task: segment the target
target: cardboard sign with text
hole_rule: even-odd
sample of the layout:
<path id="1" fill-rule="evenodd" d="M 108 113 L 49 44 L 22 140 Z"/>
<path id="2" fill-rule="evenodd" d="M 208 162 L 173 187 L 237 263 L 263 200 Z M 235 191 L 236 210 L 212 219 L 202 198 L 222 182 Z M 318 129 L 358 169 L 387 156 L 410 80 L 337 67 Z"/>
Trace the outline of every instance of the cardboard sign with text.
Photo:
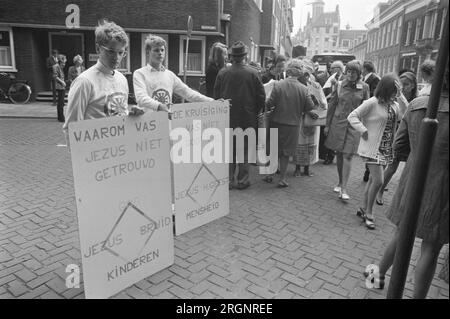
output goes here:
<path id="1" fill-rule="evenodd" d="M 107 298 L 174 263 L 174 249 L 171 201 L 169 142 L 169 131 L 167 113 L 150 112 L 140 117 L 115 117 L 69 123 L 69 133 L 80 237 L 85 294 L 87 298 Z"/>
<path id="2" fill-rule="evenodd" d="M 224 216 L 229 213 L 229 165 L 225 160 L 225 129 L 229 127 L 229 116 L 230 108 L 228 102 L 213 101 L 213 102 L 179 104 L 172 107 L 173 114 L 171 123 L 172 129 L 171 133 L 172 149 L 175 153 L 179 148 L 175 147 L 183 143 L 181 137 L 174 137 L 177 128 L 186 129 L 189 133 L 189 139 L 185 145 L 189 153 L 189 163 L 173 163 L 173 177 L 175 205 L 175 223 L 176 235 L 182 234 Z M 212 153 L 218 161 L 204 162 L 205 156 L 211 157 Z M 208 135 L 208 128 L 217 129 L 214 136 Z"/>

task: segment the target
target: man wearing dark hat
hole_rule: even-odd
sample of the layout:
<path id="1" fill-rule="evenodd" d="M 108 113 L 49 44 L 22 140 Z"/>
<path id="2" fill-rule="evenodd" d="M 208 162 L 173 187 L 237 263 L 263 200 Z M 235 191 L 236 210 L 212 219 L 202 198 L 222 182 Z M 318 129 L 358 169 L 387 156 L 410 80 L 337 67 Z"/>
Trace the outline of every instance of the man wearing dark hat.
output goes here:
<path id="1" fill-rule="evenodd" d="M 238 41 L 231 46 L 231 53 L 232 65 L 220 71 L 217 77 L 214 89 L 214 97 L 217 99 L 222 98 L 231 100 L 231 104 L 230 125 L 232 129 L 240 128 L 244 129 L 251 128 L 257 129 L 257 115 L 265 107 L 265 90 L 257 71 L 244 63 L 248 52 L 244 42 Z M 239 171 L 237 177 L 237 184 L 235 185 L 234 181 L 235 171 L 237 167 L 235 162 L 230 164 L 230 188 L 235 187 L 241 190 L 250 187 L 249 176 L 249 165 L 247 162 L 247 156 L 248 146 L 245 142 L 245 162 L 238 165 Z M 236 143 L 233 143 L 233 158 L 236 159 Z"/>

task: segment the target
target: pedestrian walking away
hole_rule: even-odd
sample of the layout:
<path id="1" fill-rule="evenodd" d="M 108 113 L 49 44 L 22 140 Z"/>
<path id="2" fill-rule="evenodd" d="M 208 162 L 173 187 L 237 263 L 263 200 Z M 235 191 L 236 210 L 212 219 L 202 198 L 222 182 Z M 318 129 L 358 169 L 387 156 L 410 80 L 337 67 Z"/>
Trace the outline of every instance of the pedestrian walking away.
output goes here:
<path id="1" fill-rule="evenodd" d="M 285 188 L 289 186 L 286 180 L 286 173 L 290 157 L 295 155 L 295 151 L 298 143 L 301 119 L 306 112 L 314 119 L 318 117 L 316 113 L 311 112 L 314 108 L 314 104 L 308 92 L 308 88 L 304 84 L 300 83 L 299 78 L 304 78 L 305 69 L 302 61 L 298 59 L 293 59 L 288 63 L 286 72 L 287 78 L 275 84 L 270 97 L 266 104 L 266 109 L 273 109 L 270 121 L 270 128 L 278 129 L 278 151 L 280 167 L 280 179 L 277 187 Z M 273 177 L 267 176 L 263 181 L 271 182 Z"/>
<path id="2" fill-rule="evenodd" d="M 206 70 L 206 79 L 205 77 L 206 85 L 206 96 L 213 98 L 214 96 L 214 88 L 217 76 L 220 70 L 226 66 L 227 58 L 228 53 L 226 45 L 220 42 L 215 42 L 212 46 L 210 50 L 207 69 Z"/>
<path id="3" fill-rule="evenodd" d="M 311 177 L 315 174 L 310 170 L 310 166 L 313 165 L 319 161 L 319 148 L 320 126 L 308 126 L 306 121 L 309 116 L 307 112 L 301 118 L 298 141 L 293 160 L 296 165 L 294 176 L 307 176 Z M 313 74 L 314 70 L 312 61 L 306 59 L 302 59 L 303 67 L 303 72 L 298 80 L 308 88 L 308 92 L 314 104 L 314 111 L 322 113 L 327 110 L 327 102 L 321 86 L 314 78 Z M 301 167 L 305 168 L 304 169 L 302 174 Z"/>
<path id="4" fill-rule="evenodd" d="M 248 49 L 242 41 L 236 41 L 231 48 L 231 53 L 232 65 L 221 70 L 217 77 L 214 89 L 214 98 L 231 99 L 230 120 L 230 127 L 233 129 L 240 128 L 244 130 L 248 128 L 257 129 L 257 119 L 258 115 L 263 109 L 265 105 L 265 92 L 264 87 L 256 70 L 245 63 L 245 59 L 248 53 Z M 256 155 L 256 149 L 250 151 L 247 139 L 244 144 L 244 163 L 237 164 L 237 156 L 236 143 L 233 143 L 233 160 L 229 168 L 229 187 L 242 190 L 250 187 L 249 173 L 248 152 L 254 152 Z"/>

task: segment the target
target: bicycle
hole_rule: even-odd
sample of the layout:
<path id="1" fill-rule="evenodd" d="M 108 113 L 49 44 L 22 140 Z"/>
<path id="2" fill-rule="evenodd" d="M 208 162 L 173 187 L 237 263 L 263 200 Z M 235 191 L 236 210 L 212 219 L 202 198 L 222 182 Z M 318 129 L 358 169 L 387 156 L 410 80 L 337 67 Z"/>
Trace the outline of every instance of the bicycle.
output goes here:
<path id="1" fill-rule="evenodd" d="M 2 72 L 0 74 L 0 98 L 6 100 L 8 99 L 15 104 L 26 104 L 29 100 L 31 96 L 32 91 L 26 80 L 16 80 L 15 75 Z"/>

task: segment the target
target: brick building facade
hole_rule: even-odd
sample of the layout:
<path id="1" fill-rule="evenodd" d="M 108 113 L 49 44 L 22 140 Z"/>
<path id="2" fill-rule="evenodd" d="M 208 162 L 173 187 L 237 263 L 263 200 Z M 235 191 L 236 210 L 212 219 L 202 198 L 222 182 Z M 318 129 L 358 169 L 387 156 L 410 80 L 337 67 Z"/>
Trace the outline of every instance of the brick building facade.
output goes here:
<path id="1" fill-rule="evenodd" d="M 366 59 L 373 61 L 379 74 L 382 75 L 391 72 L 397 72 L 402 69 L 411 69 L 417 74 L 419 82 L 422 80 L 420 75 L 419 68 L 420 64 L 427 59 L 436 59 L 444 24 L 444 19 L 448 8 L 449 0 L 429 0 L 425 1 L 421 0 L 391 0 L 386 3 L 381 3 L 376 7 L 373 19 L 365 25 L 369 29 L 367 37 L 367 48 Z"/>
<path id="2" fill-rule="evenodd" d="M 272 49 L 278 53 L 283 50 L 290 52 L 285 42 L 276 41 L 275 37 L 263 39 L 263 33 L 269 28 L 268 33 L 274 34 L 275 30 L 283 30 L 286 34 L 279 32 L 279 38 L 289 36 L 292 30 L 292 10 L 293 0 L 156 0 L 149 1 L 141 0 L 100 0 L 96 1 L 78 0 L 2 0 L 2 8 L 0 12 L 0 72 L 9 72 L 16 73 L 18 78 L 27 80 L 32 86 L 33 94 L 51 89 L 45 63 L 52 49 L 57 49 L 69 59 L 65 70 L 72 64 L 73 57 L 78 54 L 84 58 L 86 68 L 92 66 L 97 59 L 94 30 L 100 20 L 105 18 L 122 26 L 130 37 L 129 51 L 120 68 L 129 81 L 131 90 L 132 72 L 148 63 L 144 45 L 145 37 L 151 33 L 165 38 L 168 44 L 166 64 L 176 75 L 183 76 L 184 55 L 187 33 L 187 21 L 189 14 L 193 19 L 193 31 L 189 46 L 187 82 L 194 89 L 198 88 L 200 78 L 205 75 L 209 49 L 214 42 L 219 41 L 230 45 L 237 40 L 243 40 L 250 48 L 250 61 L 262 62 L 267 50 Z M 276 13 L 276 24 L 273 18 L 267 26 L 263 21 L 267 18 L 263 7 L 280 8 L 269 12 Z M 263 46 L 273 44 L 273 48 Z M 290 28 L 282 28 L 287 24 Z M 291 19 L 286 22 L 287 16 Z"/>

